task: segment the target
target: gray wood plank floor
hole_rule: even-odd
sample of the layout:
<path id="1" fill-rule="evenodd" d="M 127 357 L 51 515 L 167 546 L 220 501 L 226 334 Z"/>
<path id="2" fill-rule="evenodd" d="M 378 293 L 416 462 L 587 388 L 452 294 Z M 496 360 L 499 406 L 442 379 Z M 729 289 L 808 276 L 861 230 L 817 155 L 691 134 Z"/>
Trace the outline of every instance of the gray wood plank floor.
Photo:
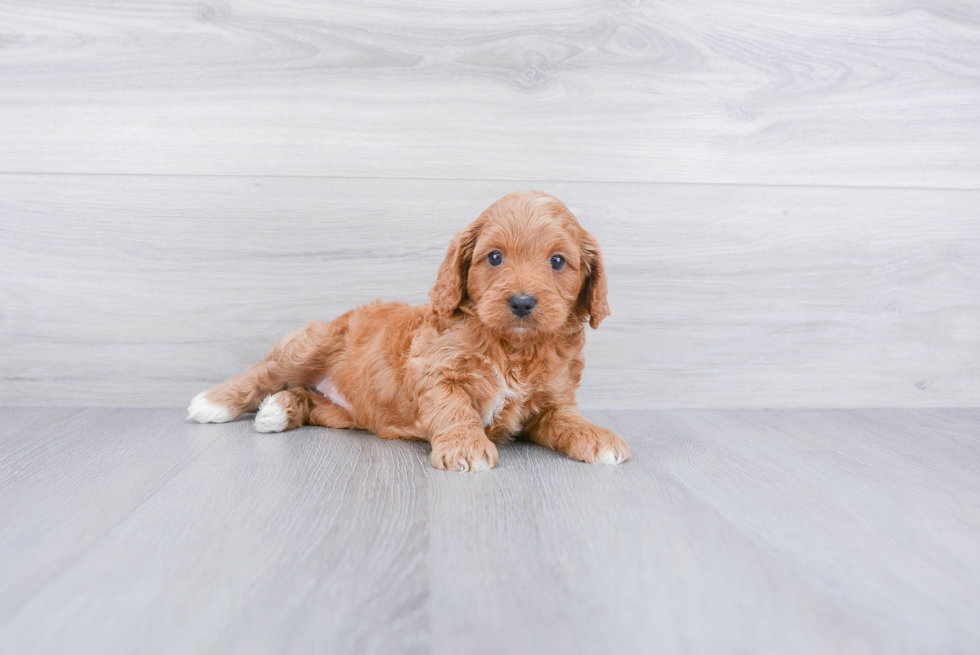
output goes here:
<path id="1" fill-rule="evenodd" d="M 593 419 L 618 430 L 631 441 L 634 459 L 619 468 L 587 466 L 525 442 L 502 447 L 499 468 L 483 474 L 444 473 L 428 468 L 426 443 L 384 442 L 366 433 L 309 428 L 277 435 L 257 434 L 247 420 L 224 425 L 189 425 L 176 410 L 0 408 L 0 614 L 0 644 L 11 653 L 258 652 L 568 653 L 572 652 L 753 653 L 977 652 L 980 644 L 980 410 L 688 410 L 592 412 Z"/>

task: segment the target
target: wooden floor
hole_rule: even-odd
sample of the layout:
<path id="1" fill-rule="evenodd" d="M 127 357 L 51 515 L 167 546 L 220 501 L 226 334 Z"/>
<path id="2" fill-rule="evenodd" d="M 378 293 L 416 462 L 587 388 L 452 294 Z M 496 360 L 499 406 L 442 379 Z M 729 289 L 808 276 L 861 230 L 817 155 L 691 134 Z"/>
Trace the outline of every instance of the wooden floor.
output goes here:
<path id="1" fill-rule="evenodd" d="M 593 419 L 619 430 L 632 443 L 633 459 L 621 467 L 585 466 L 528 443 L 504 446 L 497 470 L 474 475 L 431 470 L 427 444 L 382 441 L 366 433 L 310 428 L 283 434 L 257 434 L 248 420 L 224 425 L 189 425 L 175 409 L 0 409 L 0 633 L 4 652 L 132 653 L 136 652 L 711 653 L 979 652 L 980 639 L 980 410 L 696 410 L 592 412 Z"/>

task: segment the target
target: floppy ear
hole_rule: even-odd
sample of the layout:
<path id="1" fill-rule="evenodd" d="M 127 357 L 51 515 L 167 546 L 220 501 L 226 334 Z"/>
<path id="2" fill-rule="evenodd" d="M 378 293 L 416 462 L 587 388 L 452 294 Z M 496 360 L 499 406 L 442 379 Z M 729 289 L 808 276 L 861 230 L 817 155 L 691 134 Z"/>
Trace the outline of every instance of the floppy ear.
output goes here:
<path id="1" fill-rule="evenodd" d="M 439 268 L 436 282 L 429 294 L 430 299 L 437 314 L 448 317 L 459 307 L 465 298 L 468 272 L 479 232 L 483 224 L 483 220 L 477 220 L 458 233 L 448 248 L 446 256 Z"/>
<path id="2" fill-rule="evenodd" d="M 582 317 L 589 316 L 589 324 L 595 330 L 604 318 L 610 314 L 607 298 L 607 285 L 602 256 L 597 242 L 591 234 L 583 231 L 582 246 L 582 259 L 586 274 L 578 299 L 578 312 Z"/>

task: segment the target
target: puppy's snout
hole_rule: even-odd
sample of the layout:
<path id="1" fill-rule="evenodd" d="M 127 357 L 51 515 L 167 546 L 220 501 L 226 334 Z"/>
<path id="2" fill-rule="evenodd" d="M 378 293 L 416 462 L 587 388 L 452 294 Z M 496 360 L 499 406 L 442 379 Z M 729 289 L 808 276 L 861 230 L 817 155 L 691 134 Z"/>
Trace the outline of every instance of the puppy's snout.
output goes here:
<path id="1" fill-rule="evenodd" d="M 530 314 L 536 305 L 537 299 L 533 296 L 525 294 L 514 294 L 509 299 L 508 304 L 512 312 L 517 316 L 522 318 Z"/>

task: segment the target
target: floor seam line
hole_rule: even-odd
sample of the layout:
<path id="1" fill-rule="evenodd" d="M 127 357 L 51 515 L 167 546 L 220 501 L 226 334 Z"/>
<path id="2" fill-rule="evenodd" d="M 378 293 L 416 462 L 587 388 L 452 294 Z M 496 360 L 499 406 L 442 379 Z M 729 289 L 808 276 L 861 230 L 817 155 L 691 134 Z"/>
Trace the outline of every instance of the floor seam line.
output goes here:
<path id="1" fill-rule="evenodd" d="M 9 614 L 7 618 L 0 622 L 0 627 L 10 622 L 38 595 L 52 584 L 77 566 L 81 560 L 121 526 L 127 522 L 140 508 L 167 486 L 184 470 L 191 464 L 214 447 L 216 443 L 222 441 L 223 437 L 219 436 L 198 453 L 188 460 L 163 482 L 121 516 L 119 520 L 101 534 L 90 544 L 73 558 L 71 562 L 47 579 L 18 605 L 16 609 Z"/>

